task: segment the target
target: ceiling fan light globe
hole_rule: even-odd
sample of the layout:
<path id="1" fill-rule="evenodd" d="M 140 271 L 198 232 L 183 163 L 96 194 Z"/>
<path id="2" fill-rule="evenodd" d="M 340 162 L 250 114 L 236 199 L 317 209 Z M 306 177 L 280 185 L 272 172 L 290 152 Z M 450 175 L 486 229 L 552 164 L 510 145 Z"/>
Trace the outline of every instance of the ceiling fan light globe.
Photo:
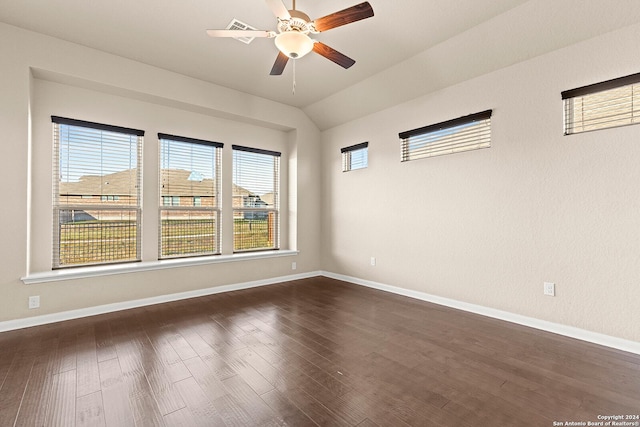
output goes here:
<path id="1" fill-rule="evenodd" d="M 313 48 L 314 41 L 304 33 L 297 31 L 287 31 L 279 34 L 275 39 L 275 45 L 282 53 L 293 59 L 297 59 L 302 57 L 309 53 Z"/>

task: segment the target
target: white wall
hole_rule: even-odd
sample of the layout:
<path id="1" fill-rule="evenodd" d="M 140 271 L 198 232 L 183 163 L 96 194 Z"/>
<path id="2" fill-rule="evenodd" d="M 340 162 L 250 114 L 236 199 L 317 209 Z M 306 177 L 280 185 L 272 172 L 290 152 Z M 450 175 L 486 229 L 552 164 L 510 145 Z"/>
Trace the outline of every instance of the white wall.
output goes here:
<path id="1" fill-rule="evenodd" d="M 640 35 L 639 24 L 499 70 L 322 132 L 323 178 L 322 202 L 323 268 L 331 272 L 465 302 L 640 342 L 640 259 L 640 125 L 563 137 L 561 91 L 639 72 L 640 57 L 634 54 Z M 492 147 L 488 149 L 401 163 L 399 132 L 481 111 L 492 108 Z M 369 168 L 341 173 L 340 148 L 369 140 Z M 543 281 L 556 282 L 557 297 L 542 296 Z M 375 268 L 369 265 L 372 255 L 378 259 Z"/>
<path id="2" fill-rule="evenodd" d="M 639 280 L 640 226 L 640 200 L 637 188 L 640 176 L 640 125 L 563 137 L 560 91 L 640 71 L 640 57 L 633 55 L 640 32 L 638 24 L 444 89 L 321 133 L 300 110 L 0 23 L 0 113 L 3 202 L 0 206 L 0 321 L 287 275 L 294 259 L 300 273 L 323 270 L 411 289 L 640 342 Z M 25 286 L 19 277 L 47 268 L 51 219 L 43 199 L 51 196 L 46 184 L 50 174 L 48 129 L 51 114 L 98 121 L 145 129 L 151 137 L 158 131 L 216 140 L 228 144 L 265 134 L 264 145 L 286 147 L 289 180 L 288 197 L 289 247 L 300 250 L 298 257 L 233 262 Z M 488 109 L 493 109 L 491 149 L 400 164 L 398 132 Z M 340 173 L 340 148 L 369 140 L 369 169 Z M 145 175 L 156 175 L 152 168 L 156 154 L 151 147 L 145 154 Z M 557 282 L 556 298 L 542 296 L 542 281 Z M 28 311 L 27 296 L 41 295 L 42 308 Z M 150 190 L 145 207 L 154 205 L 155 187 Z M 144 248 L 144 259 L 153 259 L 155 247 Z M 375 268 L 368 265 L 371 255 L 378 259 Z M 172 116 L 181 117 L 179 122 L 165 123 Z"/>
<path id="3" fill-rule="evenodd" d="M 0 180 L 3 184 L 3 202 L 0 208 L 0 322 L 59 312 L 290 275 L 292 260 L 297 262 L 297 274 L 319 270 L 319 195 L 320 191 L 319 130 L 300 110 L 125 59 L 6 25 L 0 23 L 0 94 L 0 128 L 4 130 L 0 150 L 3 166 L 0 170 Z M 226 166 L 230 165 L 231 143 L 283 151 L 283 224 L 289 226 L 283 233 L 283 247 L 300 251 L 297 256 L 231 262 L 26 285 L 19 279 L 29 274 L 50 270 L 51 262 L 51 114 L 146 130 L 144 152 L 143 261 L 154 261 L 157 250 L 157 131 L 223 142 Z M 27 310 L 28 295 L 41 295 L 41 309 Z M 230 175 L 227 167 L 223 184 L 230 188 Z"/>

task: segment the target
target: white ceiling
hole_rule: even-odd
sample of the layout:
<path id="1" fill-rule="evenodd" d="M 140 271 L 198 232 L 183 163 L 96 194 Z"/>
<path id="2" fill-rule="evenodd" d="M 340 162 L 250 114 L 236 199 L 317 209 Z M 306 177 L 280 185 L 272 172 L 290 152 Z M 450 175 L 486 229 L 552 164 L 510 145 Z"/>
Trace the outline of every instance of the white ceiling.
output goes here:
<path id="1" fill-rule="evenodd" d="M 292 93 L 293 65 L 291 60 L 282 76 L 270 76 L 269 72 L 278 52 L 271 39 L 255 39 L 249 46 L 234 39 L 213 39 L 204 34 L 207 28 L 225 28 L 234 17 L 258 29 L 276 30 L 276 20 L 264 0 L 46 0 L 0 0 L 0 21 L 121 56 L 251 94 L 301 108 L 323 129 L 456 82 L 640 21 L 640 0 L 369 0 L 375 12 L 374 17 L 313 36 L 357 61 L 348 71 L 313 53 L 296 61 L 296 94 Z M 314 19 L 354 5 L 362 0 L 298 0 L 296 6 Z M 407 68 L 436 58 L 441 62 L 436 76 L 420 75 L 428 84 L 417 85 L 406 81 Z M 446 70 L 445 58 L 453 63 L 462 56 L 469 58 L 463 69 Z M 477 55 L 477 42 L 491 42 L 486 54 Z M 446 56 L 434 54 L 444 46 L 450 47 Z M 291 7 L 291 0 L 284 0 L 286 6 Z"/>

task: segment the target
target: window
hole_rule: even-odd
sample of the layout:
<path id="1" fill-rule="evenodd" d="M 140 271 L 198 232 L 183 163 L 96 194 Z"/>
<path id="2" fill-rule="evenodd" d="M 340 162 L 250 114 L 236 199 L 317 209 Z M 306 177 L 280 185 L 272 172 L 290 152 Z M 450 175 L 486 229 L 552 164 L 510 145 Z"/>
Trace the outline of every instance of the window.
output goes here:
<path id="1" fill-rule="evenodd" d="M 234 239 L 234 252 L 275 249 L 279 249 L 279 170 L 281 153 L 233 145 L 233 191 Z"/>
<path id="2" fill-rule="evenodd" d="M 562 92 L 562 98 L 564 102 L 564 135 L 640 123 L 640 73 L 628 76 L 574 89 Z"/>
<path id="3" fill-rule="evenodd" d="M 180 196 L 162 196 L 162 200 L 163 206 L 180 206 Z"/>
<path id="4" fill-rule="evenodd" d="M 342 157 L 342 171 L 345 172 L 365 168 L 368 166 L 368 142 L 363 143 L 347 147 L 341 149 Z"/>
<path id="5" fill-rule="evenodd" d="M 54 145 L 53 186 L 53 268 L 110 263 L 140 260 L 141 183 L 141 154 L 144 131 L 52 116 Z"/>
<path id="6" fill-rule="evenodd" d="M 224 144 L 164 134 L 158 134 L 160 145 L 160 194 L 162 201 L 159 211 L 160 220 L 159 241 L 159 259 L 189 256 L 220 254 L 220 191 L 221 149 Z"/>
<path id="7" fill-rule="evenodd" d="M 482 112 L 439 123 L 400 133 L 399 136 L 402 141 L 402 162 L 423 158 L 491 147 L 491 119 L 492 109 Z"/>

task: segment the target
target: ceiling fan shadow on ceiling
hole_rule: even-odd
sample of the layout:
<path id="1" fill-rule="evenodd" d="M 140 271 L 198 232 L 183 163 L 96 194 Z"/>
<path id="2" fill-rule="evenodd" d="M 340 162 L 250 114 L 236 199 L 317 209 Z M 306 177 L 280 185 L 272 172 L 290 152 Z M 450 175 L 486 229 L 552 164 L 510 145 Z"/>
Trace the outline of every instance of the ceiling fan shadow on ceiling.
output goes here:
<path id="1" fill-rule="evenodd" d="M 271 38 L 275 39 L 275 44 L 279 51 L 277 58 L 271 70 L 270 75 L 282 75 L 289 59 L 299 59 L 312 51 L 330 60 L 346 69 L 355 64 L 354 60 L 321 42 L 313 39 L 309 36 L 374 16 L 374 12 L 369 2 L 364 2 L 312 21 L 307 14 L 296 9 L 294 0 L 292 9 L 288 10 L 281 0 L 264 0 L 277 18 L 277 32 L 264 30 L 219 30 L 211 29 L 206 31 L 210 37 L 252 37 Z"/>

